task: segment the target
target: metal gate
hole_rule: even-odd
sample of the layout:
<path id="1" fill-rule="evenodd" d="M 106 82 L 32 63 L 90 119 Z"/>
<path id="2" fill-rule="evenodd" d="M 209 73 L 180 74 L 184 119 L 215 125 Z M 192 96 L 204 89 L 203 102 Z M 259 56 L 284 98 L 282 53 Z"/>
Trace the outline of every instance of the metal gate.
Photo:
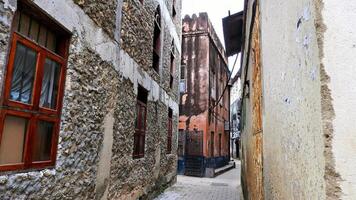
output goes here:
<path id="1" fill-rule="evenodd" d="M 185 175 L 203 177 L 205 173 L 205 162 L 203 154 L 203 131 L 188 131 L 190 132 L 186 132 L 185 137 L 186 135 L 185 142 Z"/>

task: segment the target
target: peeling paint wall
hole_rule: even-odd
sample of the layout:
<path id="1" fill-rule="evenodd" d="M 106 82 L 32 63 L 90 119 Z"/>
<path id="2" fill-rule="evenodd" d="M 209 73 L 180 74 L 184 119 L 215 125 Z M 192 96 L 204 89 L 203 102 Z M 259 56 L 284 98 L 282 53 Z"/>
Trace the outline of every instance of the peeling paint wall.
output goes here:
<path id="1" fill-rule="evenodd" d="M 263 193 L 264 199 L 326 199 L 325 191 L 324 170 L 325 165 L 324 154 L 324 144 L 321 119 L 320 68 L 319 51 L 316 30 L 314 22 L 316 18 L 314 3 L 310 0 L 292 1 L 277 0 L 272 2 L 266 1 L 259 1 L 260 21 L 261 47 L 262 109 L 262 136 L 263 150 L 262 155 Z M 245 48 L 243 57 L 242 84 L 249 80 L 249 86 L 245 91 L 242 117 L 243 123 L 242 141 L 243 171 L 242 179 L 244 192 L 247 199 L 262 199 L 254 189 L 250 179 L 259 171 L 253 172 L 253 166 L 258 165 L 258 160 L 253 161 L 255 153 L 258 149 L 258 142 L 254 142 L 254 127 L 258 126 L 259 121 L 253 119 L 255 105 L 253 101 L 254 94 L 259 90 L 254 86 L 253 75 L 257 61 L 253 55 L 258 53 L 253 45 L 249 46 L 247 41 L 260 31 L 255 28 L 249 36 L 253 1 L 248 1 Z M 243 77 L 246 71 L 247 58 L 249 63 L 247 77 Z M 249 49 L 251 51 L 250 55 L 246 54 Z"/>
<path id="2" fill-rule="evenodd" d="M 203 157 L 227 157 L 229 154 L 229 134 L 224 129 L 224 123 L 229 121 L 229 88 L 225 91 L 224 96 L 215 108 L 213 113 L 208 109 L 213 107 L 211 89 L 212 85 L 211 81 L 215 81 L 215 90 L 216 94 L 214 99 L 216 104 L 227 82 L 229 74 L 226 55 L 221 43 L 217 37 L 208 17 L 207 13 L 200 13 L 199 15 L 185 16 L 182 26 L 183 35 L 182 44 L 182 61 L 185 66 L 186 82 L 186 91 L 181 92 L 180 99 L 180 118 L 179 129 L 192 131 L 194 130 L 203 131 L 204 136 L 203 143 Z M 221 153 L 219 156 L 219 134 L 221 134 Z M 214 152 L 212 152 L 210 144 L 214 140 Z M 211 138 L 211 132 L 214 132 L 214 138 Z M 215 75 L 212 74 L 212 70 L 215 70 Z"/>
<path id="3" fill-rule="evenodd" d="M 327 137 L 326 150 L 326 156 L 327 162 L 325 178 L 327 182 L 327 195 L 328 199 L 334 199 L 338 198 L 345 199 L 356 199 L 356 162 L 355 156 L 356 154 L 355 120 L 356 116 L 356 91 L 354 86 L 356 85 L 355 77 L 356 71 L 355 65 L 356 35 L 355 29 L 356 25 L 355 19 L 356 15 L 355 11 L 356 7 L 355 2 L 344 0 L 324 0 L 316 2 L 319 7 L 318 11 L 320 15 L 321 25 L 319 29 L 321 36 L 321 59 L 323 72 L 322 91 L 324 133 Z"/>
<path id="4" fill-rule="evenodd" d="M 167 81 L 163 74 L 168 73 L 167 60 L 171 59 L 169 54 L 162 54 L 160 65 L 161 74 L 152 75 L 148 64 L 140 62 L 142 54 L 131 53 L 139 51 L 135 40 L 120 39 L 125 38 L 135 38 L 137 27 L 143 26 L 149 37 L 153 35 L 153 28 L 152 23 L 143 24 L 135 24 L 141 12 L 145 13 L 148 21 L 153 21 L 154 15 L 144 9 L 151 9 L 150 5 L 160 5 L 162 10 L 163 34 L 166 39 L 162 41 L 162 53 L 171 48 L 171 39 L 175 37 L 176 56 L 180 58 L 180 33 L 177 29 L 178 24 L 173 20 L 163 0 L 146 0 L 143 9 L 133 13 L 124 6 L 139 5 L 139 0 L 129 1 L 116 0 L 110 1 L 70 0 L 34 0 L 33 2 L 66 28 L 73 34 L 70 43 L 64 100 L 61 119 L 61 128 L 59 140 L 56 166 L 50 169 L 0 173 L 0 199 L 135 199 L 139 198 L 150 199 L 163 189 L 176 181 L 176 174 L 178 119 L 178 76 L 180 68 L 180 60 L 176 59 L 175 86 L 171 89 L 166 87 Z M 139 84 L 149 91 L 145 155 L 142 159 L 133 159 L 133 142 L 135 129 L 137 88 Z M 6 70 L 11 21 L 17 5 L 17 0 L 0 0 L 0 86 L 3 87 L 3 74 Z M 172 153 L 167 155 L 168 108 L 173 109 L 173 124 Z M 141 44 L 140 48 L 151 50 L 152 42 Z M 152 57 L 148 56 L 146 61 L 151 63 Z M 181 8 L 181 1 L 177 0 L 177 6 Z M 147 54 L 152 55 L 150 50 Z"/>

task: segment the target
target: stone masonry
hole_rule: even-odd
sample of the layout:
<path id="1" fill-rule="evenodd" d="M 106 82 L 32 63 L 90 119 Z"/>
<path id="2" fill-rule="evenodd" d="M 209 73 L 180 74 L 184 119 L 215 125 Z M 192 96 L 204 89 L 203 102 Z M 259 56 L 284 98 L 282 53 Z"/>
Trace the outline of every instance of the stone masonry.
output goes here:
<path id="1" fill-rule="evenodd" d="M 62 111 L 56 164 L 55 167 L 37 170 L 0 172 L 0 199 L 125 199 L 152 198 L 176 181 L 178 106 L 178 76 L 180 68 L 180 29 L 181 0 L 175 1 L 177 14 L 173 20 L 171 13 L 173 1 L 163 0 L 145 0 L 142 5 L 139 0 L 32 0 L 34 4 L 71 32 L 72 36 L 70 42 L 63 107 Z M 12 20 L 20 0 L 0 0 L 0 89 L 3 94 L 3 78 L 6 71 Z M 137 88 L 139 84 L 149 91 L 147 110 L 147 122 L 145 152 L 145 157 L 140 159 L 132 159 L 135 127 Z M 152 63 L 154 11 L 159 4 L 162 18 L 162 45 L 159 73 L 153 70 Z M 168 108 L 173 109 L 173 125 L 172 154 L 166 154 L 167 142 Z M 176 56 L 173 87 L 169 88 L 170 51 L 173 39 Z"/>

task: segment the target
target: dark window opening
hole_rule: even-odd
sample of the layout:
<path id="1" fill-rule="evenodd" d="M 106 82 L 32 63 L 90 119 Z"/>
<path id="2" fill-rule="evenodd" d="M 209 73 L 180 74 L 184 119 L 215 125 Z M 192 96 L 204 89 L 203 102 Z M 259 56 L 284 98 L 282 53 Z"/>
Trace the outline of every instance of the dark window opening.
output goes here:
<path id="1" fill-rule="evenodd" d="M 220 132 L 219 137 L 219 156 L 223 155 L 222 154 L 222 135 Z"/>
<path id="2" fill-rule="evenodd" d="M 214 157 L 214 132 L 211 132 L 210 141 L 210 151 L 211 155 L 209 156 Z"/>
<path id="3" fill-rule="evenodd" d="M 147 112 L 147 105 L 148 91 L 143 88 L 143 87 L 139 86 L 138 89 L 137 101 L 136 106 L 136 117 L 135 128 L 134 141 L 133 158 L 140 158 L 144 157 L 145 143 L 146 124 Z"/>
<path id="4" fill-rule="evenodd" d="M 157 72 L 159 72 L 160 52 L 161 50 L 161 20 L 160 7 L 158 6 L 155 13 L 155 18 L 154 25 L 155 23 L 154 29 L 153 48 L 153 69 Z"/>
<path id="5" fill-rule="evenodd" d="M 172 17 L 175 18 L 175 17 L 177 13 L 176 14 L 176 9 L 175 4 L 176 6 L 176 0 L 173 0 L 172 9 Z"/>
<path id="6" fill-rule="evenodd" d="M 173 113 L 172 109 L 169 108 L 168 113 L 168 127 L 167 144 L 167 154 L 170 154 L 172 150 L 172 141 L 173 125 Z"/>
<path id="7" fill-rule="evenodd" d="M 180 76 L 183 81 L 185 78 L 185 65 L 182 65 L 181 68 L 181 72 Z"/>
<path id="8" fill-rule="evenodd" d="M 174 41 L 173 39 L 171 46 L 171 53 L 170 68 L 170 87 L 172 90 L 173 86 L 174 80 L 175 62 L 175 50 Z"/>

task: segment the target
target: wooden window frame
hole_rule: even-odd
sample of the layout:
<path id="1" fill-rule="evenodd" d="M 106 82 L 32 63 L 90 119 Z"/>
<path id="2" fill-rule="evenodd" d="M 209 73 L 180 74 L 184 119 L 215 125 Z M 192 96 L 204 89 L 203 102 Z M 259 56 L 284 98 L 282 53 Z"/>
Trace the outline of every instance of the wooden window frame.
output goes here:
<path id="1" fill-rule="evenodd" d="M 23 161 L 20 163 L 0 165 L 0 172 L 7 171 L 17 171 L 35 169 L 53 168 L 56 162 L 60 125 L 60 117 L 62 111 L 66 69 L 70 36 L 60 39 L 62 40 L 58 47 L 58 54 L 40 45 L 18 32 L 13 28 L 11 35 L 10 49 L 8 58 L 7 69 L 4 79 L 4 86 L 3 97 L 1 103 L 0 118 L 0 145 L 5 124 L 5 120 L 7 116 L 19 117 L 28 119 L 25 138 L 23 155 Z M 17 47 L 18 43 L 36 52 L 37 56 L 32 89 L 31 100 L 29 104 L 16 101 L 10 99 L 11 87 L 14 69 L 14 65 Z M 58 83 L 58 92 L 56 98 L 56 107 L 52 109 L 43 107 L 40 106 L 41 91 L 46 59 L 50 59 L 58 63 L 60 68 Z M 37 126 L 39 121 L 43 121 L 53 123 L 53 128 L 52 133 L 50 159 L 46 161 L 33 161 L 32 154 Z M 21 10 L 15 14 L 18 15 Z"/>
<path id="2" fill-rule="evenodd" d="M 136 116 L 137 120 L 137 125 L 135 128 L 134 140 L 133 157 L 135 159 L 143 158 L 145 153 L 145 139 L 147 123 L 147 104 L 139 100 L 137 100 Z M 141 113 L 141 108 L 145 108 L 144 119 L 141 118 L 142 114 Z M 142 145 L 140 145 L 140 140 L 144 141 Z M 142 121 L 143 119 L 143 127 L 141 127 Z M 137 142 L 137 141 L 138 139 L 138 146 L 136 146 Z"/>

